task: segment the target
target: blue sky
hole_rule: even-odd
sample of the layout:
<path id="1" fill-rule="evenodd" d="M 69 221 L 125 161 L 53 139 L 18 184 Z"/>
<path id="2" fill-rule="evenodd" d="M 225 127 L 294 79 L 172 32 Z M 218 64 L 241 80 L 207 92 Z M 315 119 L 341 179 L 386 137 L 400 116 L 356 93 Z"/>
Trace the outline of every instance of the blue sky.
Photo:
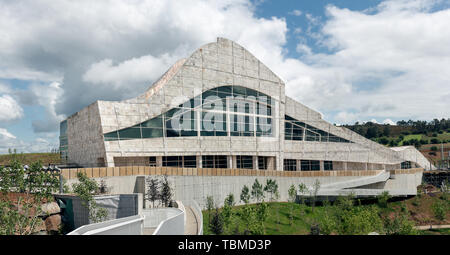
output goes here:
<path id="1" fill-rule="evenodd" d="M 365 0 L 307 1 L 231 0 L 215 1 L 193 0 L 189 1 L 163 0 L 129 2 L 113 0 L 91 2 L 87 1 L 20 0 L 0 3 L 0 102 L 0 154 L 12 147 L 24 152 L 47 151 L 58 146 L 59 121 L 97 100 L 119 100 L 133 97 L 146 89 L 177 60 L 188 56 L 197 48 L 221 36 L 235 41 L 244 46 L 285 81 L 287 94 L 306 105 L 322 113 L 327 121 L 339 124 L 369 121 L 392 123 L 404 119 L 430 120 L 434 118 L 450 118 L 450 77 L 450 32 L 448 28 L 450 17 L 450 2 L 442 0 Z"/>

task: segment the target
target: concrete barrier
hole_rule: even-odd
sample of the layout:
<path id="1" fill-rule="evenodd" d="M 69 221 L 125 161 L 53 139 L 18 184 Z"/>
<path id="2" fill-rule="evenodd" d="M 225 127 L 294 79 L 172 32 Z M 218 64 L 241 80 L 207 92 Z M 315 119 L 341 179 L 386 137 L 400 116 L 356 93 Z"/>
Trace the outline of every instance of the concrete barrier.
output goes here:
<path id="1" fill-rule="evenodd" d="M 142 230 L 143 230 L 145 215 L 137 215 L 133 216 L 97 223 L 96 223 L 83 226 L 67 234 L 69 235 L 142 235 Z"/>

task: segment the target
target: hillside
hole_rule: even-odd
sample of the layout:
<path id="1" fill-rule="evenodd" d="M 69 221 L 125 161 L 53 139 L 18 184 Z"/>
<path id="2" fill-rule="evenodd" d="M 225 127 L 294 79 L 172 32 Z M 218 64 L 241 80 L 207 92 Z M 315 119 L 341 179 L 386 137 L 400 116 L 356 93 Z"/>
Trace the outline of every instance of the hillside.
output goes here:
<path id="1" fill-rule="evenodd" d="M 28 164 L 28 165 L 39 160 L 41 161 L 42 165 L 55 164 L 59 164 L 60 162 L 60 157 L 59 153 L 23 153 L 15 155 L 18 157 L 23 164 Z M 12 154 L 3 154 L 5 155 L 0 155 L 0 165 L 8 165 L 12 157 L 13 157 Z"/>

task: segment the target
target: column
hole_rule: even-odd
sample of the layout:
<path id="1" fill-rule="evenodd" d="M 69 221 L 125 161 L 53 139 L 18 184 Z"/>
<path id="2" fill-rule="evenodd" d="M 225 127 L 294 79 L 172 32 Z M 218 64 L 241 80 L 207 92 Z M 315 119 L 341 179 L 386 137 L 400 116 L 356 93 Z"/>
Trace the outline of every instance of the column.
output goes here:
<path id="1" fill-rule="evenodd" d="M 252 156 L 253 158 L 253 169 L 259 170 L 257 169 L 259 169 L 258 162 L 258 156 Z"/>

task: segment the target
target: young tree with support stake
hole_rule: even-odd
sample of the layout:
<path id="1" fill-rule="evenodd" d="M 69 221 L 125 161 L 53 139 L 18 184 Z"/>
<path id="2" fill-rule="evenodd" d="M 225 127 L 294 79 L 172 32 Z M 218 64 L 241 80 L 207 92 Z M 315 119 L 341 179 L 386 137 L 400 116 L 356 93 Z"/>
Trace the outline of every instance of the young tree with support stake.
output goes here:
<path id="1" fill-rule="evenodd" d="M 15 150 L 11 154 L 11 161 L 9 167 L 0 167 L 0 235 L 25 235 L 32 234 L 36 229 L 41 220 L 40 217 L 43 213 L 41 204 L 46 202 L 52 199 L 52 194 L 58 190 L 59 186 L 59 172 L 50 170 L 43 170 L 40 161 L 34 163 L 27 167 L 22 164 Z M 10 198 L 11 194 L 17 196 L 16 200 Z"/>

